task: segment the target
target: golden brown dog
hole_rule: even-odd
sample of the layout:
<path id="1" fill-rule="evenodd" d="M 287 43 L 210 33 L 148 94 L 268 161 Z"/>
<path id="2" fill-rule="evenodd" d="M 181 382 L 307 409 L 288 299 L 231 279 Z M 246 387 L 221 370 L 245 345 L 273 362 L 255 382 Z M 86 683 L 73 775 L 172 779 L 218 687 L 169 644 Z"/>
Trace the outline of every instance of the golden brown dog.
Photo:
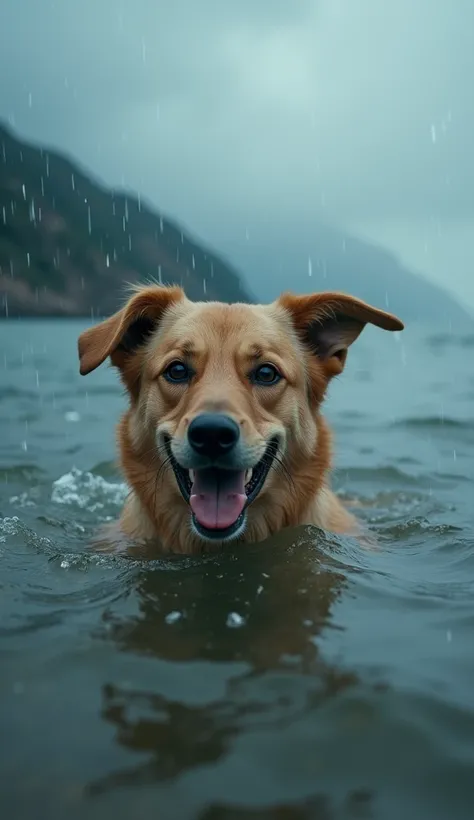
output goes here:
<path id="1" fill-rule="evenodd" d="M 192 554 L 232 541 L 257 542 L 288 526 L 312 524 L 336 533 L 356 533 L 359 525 L 330 490 L 331 434 L 320 412 L 329 381 L 343 370 L 348 349 L 368 322 L 391 332 L 404 329 L 401 320 L 346 294 L 333 292 L 302 295 L 285 294 L 270 305 L 255 305 L 189 301 L 179 287 L 138 287 L 124 308 L 103 322 L 83 332 L 79 339 L 80 372 L 85 376 L 108 358 L 120 371 L 131 405 L 117 426 L 121 466 L 131 490 L 120 519 L 120 529 L 129 539 L 156 542 L 164 552 Z"/>

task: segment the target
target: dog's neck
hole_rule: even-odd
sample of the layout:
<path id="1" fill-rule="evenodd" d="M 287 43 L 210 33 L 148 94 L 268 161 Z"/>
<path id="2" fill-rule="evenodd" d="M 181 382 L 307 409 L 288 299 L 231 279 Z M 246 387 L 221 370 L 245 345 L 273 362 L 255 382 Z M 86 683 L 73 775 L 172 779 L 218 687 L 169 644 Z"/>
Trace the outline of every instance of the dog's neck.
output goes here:
<path id="1" fill-rule="evenodd" d="M 118 437 L 120 452 L 120 465 L 131 491 L 121 517 L 121 527 L 128 537 L 134 540 L 150 542 L 156 545 L 156 551 L 164 553 L 196 554 L 216 548 L 195 535 L 191 527 L 189 508 L 174 483 L 168 481 L 159 463 L 153 446 L 134 443 L 132 430 L 134 413 L 130 410 L 123 415 L 118 427 Z M 248 511 L 248 521 L 245 531 L 237 541 L 251 543 L 263 540 L 284 528 L 310 523 L 325 529 L 327 525 L 327 505 L 330 498 L 328 491 L 328 475 L 331 465 L 331 433 L 323 417 L 319 413 L 315 419 L 317 431 L 316 444 L 312 455 L 303 461 L 295 460 L 288 472 L 288 478 L 280 474 L 269 492 L 257 498 Z"/>

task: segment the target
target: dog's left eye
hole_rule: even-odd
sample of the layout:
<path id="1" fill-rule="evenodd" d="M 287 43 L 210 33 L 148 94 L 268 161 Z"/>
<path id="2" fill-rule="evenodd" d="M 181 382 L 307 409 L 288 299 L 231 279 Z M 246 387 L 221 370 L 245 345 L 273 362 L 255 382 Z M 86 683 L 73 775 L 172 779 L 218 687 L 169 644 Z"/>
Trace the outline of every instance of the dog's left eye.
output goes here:
<path id="1" fill-rule="evenodd" d="M 168 366 L 163 373 L 164 378 L 171 383 L 183 383 L 188 381 L 191 377 L 191 372 L 187 365 L 179 361 L 173 361 Z"/>
<path id="2" fill-rule="evenodd" d="M 251 377 L 253 382 L 258 385 L 273 385 L 279 382 L 283 378 L 276 367 L 270 364 L 264 364 L 260 366 L 253 372 Z"/>

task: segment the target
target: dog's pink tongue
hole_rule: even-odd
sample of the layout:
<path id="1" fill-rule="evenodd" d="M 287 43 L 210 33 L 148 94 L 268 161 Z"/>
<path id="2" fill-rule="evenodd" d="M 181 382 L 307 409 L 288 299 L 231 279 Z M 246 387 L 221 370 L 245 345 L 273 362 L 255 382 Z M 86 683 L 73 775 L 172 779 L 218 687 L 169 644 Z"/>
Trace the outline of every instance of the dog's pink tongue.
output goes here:
<path id="1" fill-rule="evenodd" d="M 245 492 L 245 472 L 207 470 L 196 470 L 190 496 L 190 506 L 198 522 L 207 529 L 226 529 L 236 522 L 243 510 L 247 499 Z"/>

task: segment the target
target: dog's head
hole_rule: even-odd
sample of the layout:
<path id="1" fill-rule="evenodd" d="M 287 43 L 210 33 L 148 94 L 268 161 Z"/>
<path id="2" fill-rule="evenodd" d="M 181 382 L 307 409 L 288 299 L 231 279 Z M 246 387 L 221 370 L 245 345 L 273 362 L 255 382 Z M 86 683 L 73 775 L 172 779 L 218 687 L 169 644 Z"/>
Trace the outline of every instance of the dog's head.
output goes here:
<path id="1" fill-rule="evenodd" d="M 138 289 L 123 309 L 105 321 L 85 331 L 79 338 L 80 373 L 88 374 L 108 358 L 119 368 L 131 402 L 131 434 L 136 454 L 153 454 L 157 472 L 161 469 L 175 502 L 189 505 L 194 532 L 204 539 L 223 541 L 239 536 L 244 531 L 247 516 L 262 504 L 278 503 L 278 487 L 297 472 L 298 465 L 314 458 L 317 435 L 317 414 L 330 379 L 343 371 L 348 349 L 368 322 L 390 331 L 404 329 L 400 320 L 353 297 L 337 293 L 322 293 L 305 296 L 285 294 L 268 306 L 189 301 L 180 288 L 149 287 Z"/>

